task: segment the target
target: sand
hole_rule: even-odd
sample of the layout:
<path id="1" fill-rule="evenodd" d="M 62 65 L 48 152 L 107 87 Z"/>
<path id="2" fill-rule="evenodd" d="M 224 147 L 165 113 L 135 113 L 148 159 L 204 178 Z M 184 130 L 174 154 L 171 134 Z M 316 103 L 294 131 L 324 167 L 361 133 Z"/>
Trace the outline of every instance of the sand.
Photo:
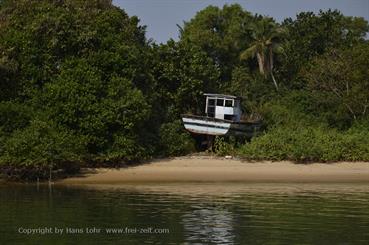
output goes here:
<path id="1" fill-rule="evenodd" d="M 282 183 L 286 182 L 311 183 L 329 182 L 334 183 L 344 183 L 369 182 L 369 162 L 363 162 L 318 163 L 302 164 L 297 164 L 289 161 L 275 162 L 252 162 L 230 159 L 210 157 L 183 157 L 171 159 L 153 161 L 149 163 L 131 167 L 116 169 L 108 169 L 104 168 L 94 169 L 87 169 L 83 171 L 81 176 L 69 178 L 56 182 L 62 184 L 104 184 L 164 182 L 251 182 L 266 183 L 275 182 Z"/>

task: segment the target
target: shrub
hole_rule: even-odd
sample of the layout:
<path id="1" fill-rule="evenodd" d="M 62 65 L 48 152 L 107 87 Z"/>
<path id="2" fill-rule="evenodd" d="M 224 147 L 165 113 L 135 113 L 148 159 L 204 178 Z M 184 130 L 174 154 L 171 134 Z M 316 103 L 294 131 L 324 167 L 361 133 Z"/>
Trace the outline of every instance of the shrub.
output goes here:
<path id="1" fill-rule="evenodd" d="M 295 128 L 289 127 L 281 127 L 273 129 L 261 136 L 253 139 L 251 142 L 241 147 L 238 151 L 240 155 L 249 159 L 285 160 L 302 161 L 320 161 L 324 162 L 335 161 L 369 161 L 369 132 L 356 130 L 340 131 L 323 127 L 309 127 L 299 127 Z"/>
<path id="2" fill-rule="evenodd" d="M 62 169 L 66 170 L 74 168 L 73 163 L 76 168 L 80 168 L 78 163 L 85 154 L 84 144 L 82 139 L 73 135 L 64 129 L 58 128 L 51 122 L 46 122 L 38 120 L 35 120 L 31 122 L 30 126 L 23 129 L 17 130 L 7 139 L 4 145 L 3 153 L 0 157 L 0 164 L 3 169 L 7 167 L 13 167 L 19 169 L 31 169 L 37 173 L 29 176 L 27 178 L 38 177 L 44 178 L 46 169 Z"/>
<path id="3" fill-rule="evenodd" d="M 234 138 L 226 138 L 222 136 L 216 136 L 214 142 L 213 149 L 216 154 L 222 156 L 229 155 L 233 155 L 235 152 L 236 143 Z"/>
<path id="4" fill-rule="evenodd" d="M 150 156 L 150 152 L 147 152 L 148 150 L 140 144 L 137 141 L 136 137 L 127 135 L 123 133 L 115 133 L 113 136 L 113 142 L 106 152 L 103 153 L 99 156 L 95 156 L 95 160 L 98 162 L 102 162 L 111 164 L 116 165 L 125 164 L 125 163 L 137 160 L 142 160 Z"/>
<path id="5" fill-rule="evenodd" d="M 174 156 L 191 153 L 191 152 L 195 151 L 195 142 L 189 133 L 184 129 L 181 121 L 179 119 L 175 121 L 163 124 L 160 129 L 160 145 L 162 148 L 162 154 L 167 155 Z"/>
<path id="6" fill-rule="evenodd" d="M 14 130 L 19 129 L 21 129 L 27 126 L 28 126 L 31 117 L 32 111 L 31 113 L 32 110 L 23 104 L 19 104 L 14 102 L 0 102 L 0 131 L 1 135 L 7 135 L 11 134 Z"/>

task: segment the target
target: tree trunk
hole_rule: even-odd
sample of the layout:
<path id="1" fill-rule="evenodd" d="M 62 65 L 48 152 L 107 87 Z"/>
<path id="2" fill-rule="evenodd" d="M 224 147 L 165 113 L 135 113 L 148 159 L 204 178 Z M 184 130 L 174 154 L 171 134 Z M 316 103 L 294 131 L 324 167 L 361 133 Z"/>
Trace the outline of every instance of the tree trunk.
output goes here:
<path id="1" fill-rule="evenodd" d="M 257 59 L 259 68 L 259 72 L 263 75 L 265 76 L 266 75 L 265 72 L 265 62 L 264 55 L 259 53 L 255 54 L 257 55 Z"/>
<path id="2" fill-rule="evenodd" d="M 272 47 L 270 47 L 269 50 L 269 71 L 273 82 L 276 89 L 276 90 L 280 89 L 278 87 L 278 85 L 274 77 L 273 72 L 273 54 Z"/>

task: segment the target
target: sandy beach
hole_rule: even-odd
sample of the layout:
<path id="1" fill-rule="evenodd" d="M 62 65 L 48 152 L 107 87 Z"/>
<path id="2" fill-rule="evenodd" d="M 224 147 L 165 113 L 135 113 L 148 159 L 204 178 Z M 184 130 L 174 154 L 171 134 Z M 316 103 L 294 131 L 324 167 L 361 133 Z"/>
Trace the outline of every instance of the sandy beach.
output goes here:
<path id="1" fill-rule="evenodd" d="M 158 160 L 137 166 L 117 169 L 108 169 L 104 168 L 84 170 L 80 176 L 66 179 L 57 182 L 61 184 L 110 184 L 146 182 L 283 182 L 319 182 L 345 183 L 354 182 L 369 182 L 369 162 L 363 162 L 318 163 L 302 164 L 298 164 L 286 161 L 278 162 L 252 162 L 230 159 L 210 157 L 199 157 L 184 157 L 162 160 Z"/>

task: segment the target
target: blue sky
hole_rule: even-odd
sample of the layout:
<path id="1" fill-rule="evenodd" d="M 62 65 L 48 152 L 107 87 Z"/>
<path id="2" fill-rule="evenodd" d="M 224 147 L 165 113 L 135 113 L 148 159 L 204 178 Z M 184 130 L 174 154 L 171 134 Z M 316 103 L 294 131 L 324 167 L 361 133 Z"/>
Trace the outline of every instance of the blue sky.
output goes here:
<path id="1" fill-rule="evenodd" d="M 273 17 L 279 22 L 288 17 L 294 18 L 298 12 L 309 11 L 317 12 L 321 9 L 326 10 L 330 8 L 340 10 L 343 14 L 351 16 L 360 16 L 369 21 L 369 0 L 277 0 L 241 0 L 237 1 L 233 0 L 146 0 L 113 0 L 113 4 L 122 8 L 131 16 L 135 15 L 139 17 L 142 25 L 147 25 L 147 38 L 152 38 L 158 43 L 162 42 L 164 43 L 171 38 L 178 40 L 178 31 L 177 24 L 182 25 L 184 21 L 188 21 L 200 10 L 209 5 L 213 5 L 222 7 L 225 4 L 239 3 L 245 10 L 252 12 Z"/>

